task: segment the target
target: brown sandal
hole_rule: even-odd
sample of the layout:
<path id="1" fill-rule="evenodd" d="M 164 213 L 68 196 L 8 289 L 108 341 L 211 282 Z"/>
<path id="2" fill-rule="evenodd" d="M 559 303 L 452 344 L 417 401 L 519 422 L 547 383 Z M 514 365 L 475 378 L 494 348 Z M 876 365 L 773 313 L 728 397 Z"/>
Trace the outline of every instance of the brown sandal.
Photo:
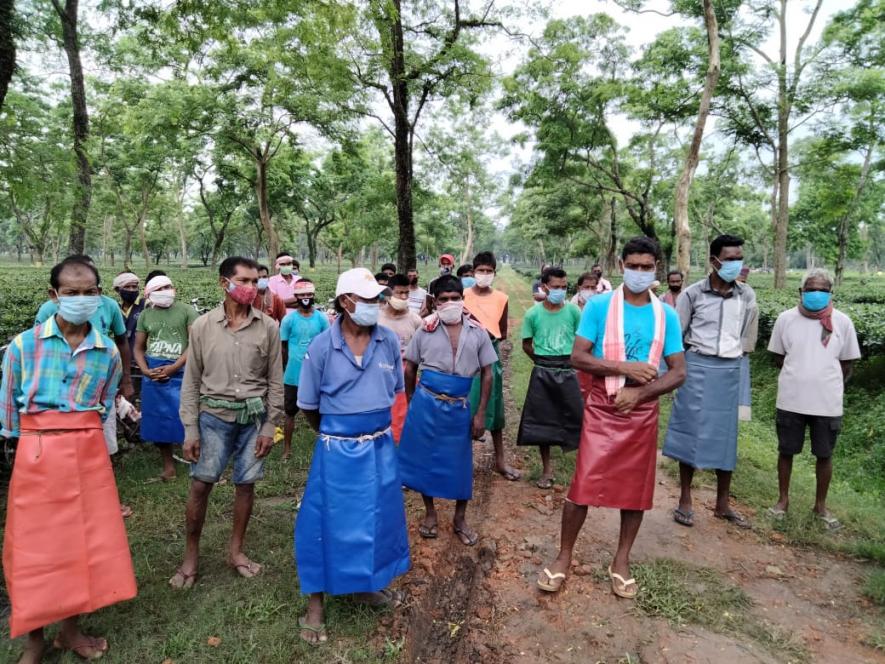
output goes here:
<path id="1" fill-rule="evenodd" d="M 169 585 L 173 588 L 179 590 L 186 590 L 193 587 L 198 577 L 198 572 L 194 572 L 190 574 L 184 573 L 180 567 L 169 581 Z M 179 577 L 182 579 L 181 584 L 175 584 L 174 580 Z"/>

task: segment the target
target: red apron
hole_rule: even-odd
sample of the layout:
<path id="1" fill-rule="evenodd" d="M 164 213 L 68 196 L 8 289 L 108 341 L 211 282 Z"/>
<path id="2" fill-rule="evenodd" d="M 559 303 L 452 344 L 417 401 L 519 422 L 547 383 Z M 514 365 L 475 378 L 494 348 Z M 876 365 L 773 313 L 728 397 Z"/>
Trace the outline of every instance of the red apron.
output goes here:
<path id="1" fill-rule="evenodd" d="M 99 414 L 95 412 L 47 412 L 21 415 L 21 431 L 9 491 L 3 554 L 4 575 L 11 604 L 10 634 L 13 638 L 68 617 L 92 612 L 102 607 L 136 597 L 136 583 L 116 486 Z"/>
<path id="2" fill-rule="evenodd" d="M 631 510 L 651 510 L 655 484 L 659 409 L 657 401 L 641 404 L 627 416 L 617 413 L 605 390 L 605 379 L 594 376 L 585 408 L 582 431 L 575 472 L 567 498 L 575 504 Z"/>
<path id="3" fill-rule="evenodd" d="M 391 411 L 391 426 L 394 442 L 398 445 L 404 425 L 408 408 L 408 403 L 406 398 L 405 391 L 395 394 L 395 399 Z"/>

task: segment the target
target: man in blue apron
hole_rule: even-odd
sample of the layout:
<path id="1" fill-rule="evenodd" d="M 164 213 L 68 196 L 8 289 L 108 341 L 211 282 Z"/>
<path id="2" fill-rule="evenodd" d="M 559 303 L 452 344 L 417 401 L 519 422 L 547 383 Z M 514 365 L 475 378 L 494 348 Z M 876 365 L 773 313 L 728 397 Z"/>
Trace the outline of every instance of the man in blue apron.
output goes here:
<path id="1" fill-rule="evenodd" d="M 318 434 L 303 500 L 295 525 L 295 556 L 301 592 L 309 596 L 307 614 L 299 619 L 300 638 L 313 645 L 327 640 L 324 622 L 324 595 L 355 594 L 358 600 L 374 606 L 397 605 L 399 595 L 386 587 L 410 568 L 404 504 L 391 427 L 391 410 L 396 394 L 404 389 L 399 340 L 394 332 L 378 324 L 379 296 L 384 288 L 365 267 L 342 272 L 337 281 L 335 307 L 339 315 L 332 327 L 317 335 L 309 345 L 301 367 L 297 404 Z"/>
<path id="2" fill-rule="evenodd" d="M 432 294 L 435 312 L 414 335 L 405 353 L 405 384 L 409 407 L 398 451 L 400 473 L 404 485 L 421 493 L 427 514 L 417 530 L 422 537 L 431 539 L 439 536 L 434 498 L 456 500 L 453 531 L 465 545 L 474 546 L 479 536 L 466 524 L 466 506 L 472 495 L 473 466 L 472 455 L 472 437 L 482 437 L 485 429 L 485 412 L 492 381 L 492 366 L 498 359 L 488 334 L 479 324 L 464 315 L 462 282 L 456 276 L 444 275 L 434 281 Z M 471 419 L 469 397 L 473 378 L 481 375 L 481 393 L 479 407 Z M 420 369 L 421 375 L 416 390 L 416 380 Z"/>

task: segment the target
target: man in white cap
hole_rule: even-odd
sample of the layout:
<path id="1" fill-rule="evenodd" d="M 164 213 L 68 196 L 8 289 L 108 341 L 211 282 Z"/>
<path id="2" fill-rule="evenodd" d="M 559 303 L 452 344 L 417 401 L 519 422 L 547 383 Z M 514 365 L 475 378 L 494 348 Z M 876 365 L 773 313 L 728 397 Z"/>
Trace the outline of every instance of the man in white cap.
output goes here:
<path id="1" fill-rule="evenodd" d="M 301 593 L 309 595 L 307 614 L 299 619 L 300 637 L 313 645 L 326 641 L 323 602 L 324 594 L 356 594 L 358 600 L 376 606 L 397 606 L 401 595 L 386 589 L 389 583 L 409 569 L 410 563 L 404 506 L 391 427 L 391 409 L 396 394 L 405 390 L 399 341 L 394 332 L 378 324 L 379 296 L 384 289 L 366 268 L 351 269 L 338 276 L 335 306 L 340 315 L 334 324 L 311 342 L 302 364 L 298 393 L 298 405 L 318 434 L 305 492 L 295 527 L 295 553 Z"/>
<path id="2" fill-rule="evenodd" d="M 176 293 L 171 280 L 166 275 L 153 277 L 145 286 L 145 297 L 149 306 L 139 317 L 135 345 L 135 359 L 144 378 L 141 391 L 141 440 L 156 444 L 161 453 L 163 464 L 161 477 L 165 482 L 173 479 L 176 474 L 173 458 L 173 446 L 184 443 L 184 429 L 179 415 L 180 395 L 190 327 L 197 317 L 197 313 L 191 306 L 175 301 Z"/>
<path id="3" fill-rule="evenodd" d="M 287 252 L 281 252 L 276 256 L 275 265 L 278 273 L 268 279 L 268 287 L 270 291 L 282 300 L 286 307 L 288 312 L 294 311 L 297 305 L 297 299 L 294 293 L 294 286 L 299 280 L 299 263 Z"/>

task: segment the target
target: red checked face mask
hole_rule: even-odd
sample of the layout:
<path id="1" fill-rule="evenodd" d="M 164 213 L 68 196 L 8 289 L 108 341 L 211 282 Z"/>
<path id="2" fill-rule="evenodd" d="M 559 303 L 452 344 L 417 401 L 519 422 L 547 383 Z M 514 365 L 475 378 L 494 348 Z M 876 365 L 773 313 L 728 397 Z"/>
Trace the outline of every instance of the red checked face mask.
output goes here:
<path id="1" fill-rule="evenodd" d="M 227 287 L 227 292 L 235 302 L 243 305 L 252 303 L 257 295 L 257 288 L 254 286 L 248 286 L 238 285 L 229 281 Z"/>

